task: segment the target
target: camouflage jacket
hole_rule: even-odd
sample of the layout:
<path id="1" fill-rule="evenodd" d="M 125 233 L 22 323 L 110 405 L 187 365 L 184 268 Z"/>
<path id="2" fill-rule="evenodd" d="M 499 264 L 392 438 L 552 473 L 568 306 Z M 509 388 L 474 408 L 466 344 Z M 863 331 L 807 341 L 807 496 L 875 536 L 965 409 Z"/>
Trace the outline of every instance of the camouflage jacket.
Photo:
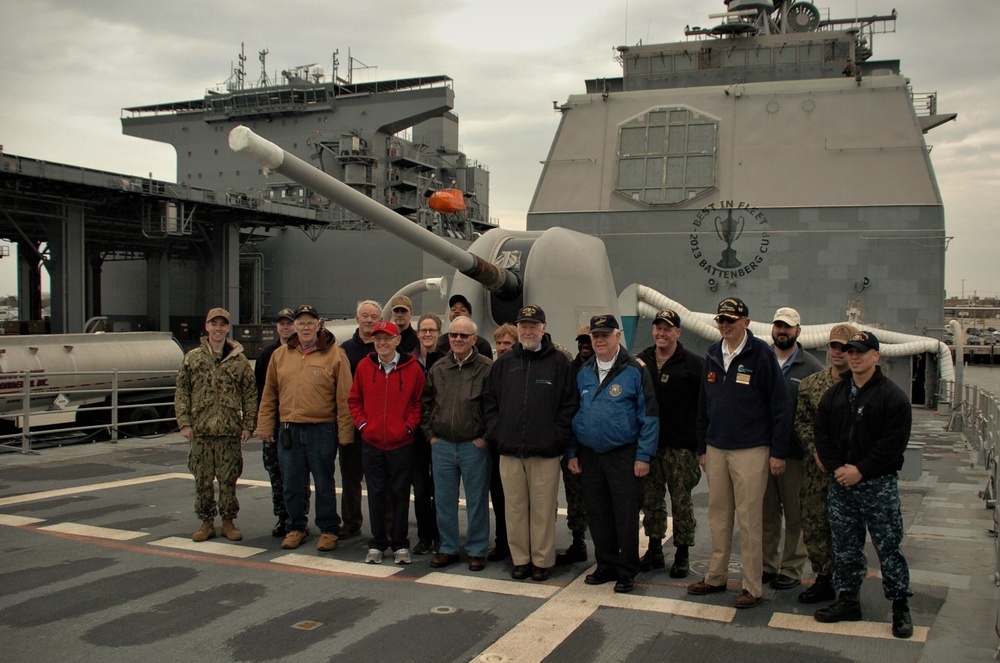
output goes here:
<path id="1" fill-rule="evenodd" d="M 226 339 L 226 350 L 220 359 L 215 358 L 205 336 L 201 342 L 201 346 L 187 353 L 177 375 L 175 402 L 176 419 L 180 428 L 191 426 L 195 436 L 239 436 L 243 430 L 254 431 L 257 412 L 257 400 L 255 380 L 252 367 L 244 354 L 242 345 L 230 339 Z"/>
<path id="2" fill-rule="evenodd" d="M 804 458 L 811 458 L 816 451 L 815 442 L 814 423 L 819 403 L 824 393 L 835 384 L 832 374 L 832 369 L 828 368 L 822 371 L 812 374 L 802 379 L 798 387 L 798 396 L 794 419 L 794 428 L 795 436 L 802 445 L 804 452 Z"/>

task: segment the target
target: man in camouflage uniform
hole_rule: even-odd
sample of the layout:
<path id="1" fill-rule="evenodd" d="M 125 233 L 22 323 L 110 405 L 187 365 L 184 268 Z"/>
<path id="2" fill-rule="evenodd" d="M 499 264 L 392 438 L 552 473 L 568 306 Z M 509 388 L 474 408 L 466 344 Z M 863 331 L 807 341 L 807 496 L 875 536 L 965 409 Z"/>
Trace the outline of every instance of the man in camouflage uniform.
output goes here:
<path id="1" fill-rule="evenodd" d="M 642 524 L 649 541 L 647 551 L 640 560 L 640 570 L 645 571 L 666 568 L 661 541 L 665 538 L 667 521 L 666 494 L 669 489 L 673 516 L 673 539 L 676 552 L 670 571 L 671 578 L 686 578 L 689 571 L 689 548 L 695 544 L 696 522 L 691 494 L 701 478 L 701 469 L 697 455 L 697 417 L 700 382 L 704 368 L 703 359 L 685 349 L 679 341 L 681 333 L 681 319 L 675 311 L 667 309 L 658 312 L 653 322 L 652 335 L 655 343 L 638 354 L 651 376 L 659 408 L 660 423 L 658 448 L 645 481 Z"/>
<path id="2" fill-rule="evenodd" d="M 837 324 L 829 332 L 828 353 L 830 368 L 808 376 L 800 381 L 794 422 L 795 434 L 803 448 L 802 481 L 800 496 L 800 516 L 802 535 L 816 579 L 813 585 L 799 594 L 798 601 L 809 604 L 836 599 L 836 593 L 833 583 L 834 558 L 827 509 L 827 495 L 829 488 L 829 475 L 819 467 L 815 446 L 814 426 L 817 408 L 824 393 L 841 379 L 842 373 L 848 370 L 845 345 L 857 329 L 847 324 Z"/>
<path id="3" fill-rule="evenodd" d="M 815 429 L 815 443 L 821 467 L 832 474 L 828 499 L 829 517 L 835 557 L 835 582 L 840 594 L 832 605 L 815 611 L 815 620 L 825 623 L 862 620 L 859 594 L 864 577 L 866 528 L 878 555 L 884 596 L 892 602 L 892 635 L 898 638 L 910 638 L 914 631 L 908 604 L 910 595 L 908 566 L 901 549 L 904 534 L 898 488 L 898 472 L 902 467 L 912 424 L 912 411 L 908 396 L 882 372 L 879 366 L 880 342 L 874 333 L 861 331 L 852 335 L 847 344 L 849 374 L 822 396 L 817 413 Z"/>
<path id="4" fill-rule="evenodd" d="M 236 484 L 243 468 L 241 444 L 249 439 L 257 414 L 257 401 L 253 371 L 240 343 L 227 338 L 230 328 L 230 315 L 224 308 L 213 308 L 207 314 L 205 328 L 209 335 L 202 338 L 200 346 L 186 354 L 177 376 L 175 399 L 175 412 L 181 435 L 191 442 L 188 466 L 194 477 L 196 493 L 195 510 L 203 524 L 192 536 L 192 541 L 201 542 L 216 536 L 215 516 L 218 512 L 222 518 L 222 535 L 232 541 L 241 541 L 242 535 L 233 522 L 240 508 L 236 495 Z M 219 483 L 219 498 L 216 504 L 213 480 Z"/>

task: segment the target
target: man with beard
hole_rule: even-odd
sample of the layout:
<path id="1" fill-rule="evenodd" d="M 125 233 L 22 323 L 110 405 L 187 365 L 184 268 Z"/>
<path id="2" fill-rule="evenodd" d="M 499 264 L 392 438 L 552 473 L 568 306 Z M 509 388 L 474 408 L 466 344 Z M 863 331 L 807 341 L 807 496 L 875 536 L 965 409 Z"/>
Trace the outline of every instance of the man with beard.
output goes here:
<path id="1" fill-rule="evenodd" d="M 829 489 L 829 476 L 820 466 L 816 452 L 814 427 L 817 410 L 823 394 L 831 387 L 840 381 L 844 372 L 849 370 L 845 348 L 846 344 L 857 329 L 847 324 L 837 324 L 830 330 L 828 347 L 829 369 L 812 374 L 801 381 L 798 390 L 798 398 L 794 421 L 795 433 L 803 448 L 804 454 L 802 464 L 802 488 L 800 492 L 800 518 L 803 538 L 816 579 L 813 585 L 799 594 L 798 601 L 809 604 L 836 599 L 836 591 L 833 584 L 834 556 L 827 507 L 827 497 Z"/>
<path id="2" fill-rule="evenodd" d="M 700 380 L 704 369 L 703 359 L 685 349 L 679 340 L 681 333 L 681 318 L 674 310 L 660 310 L 654 319 L 652 333 L 654 344 L 638 355 L 650 373 L 659 408 L 660 426 L 657 452 L 651 461 L 650 472 L 646 479 L 643 506 L 643 527 L 649 539 L 647 551 L 640 560 L 640 570 L 647 571 L 666 567 L 661 543 L 666 534 L 667 517 L 666 494 L 669 489 L 673 519 L 673 542 L 676 550 L 674 560 L 669 573 L 672 578 L 686 578 L 689 571 L 689 548 L 695 544 L 696 522 L 691 494 L 702 476 L 697 456 L 697 412 Z"/>
<path id="3" fill-rule="evenodd" d="M 769 582 L 771 587 L 778 590 L 790 589 L 800 584 L 807 555 L 806 547 L 802 540 L 800 506 L 803 448 L 793 429 L 790 434 L 785 472 L 779 476 L 770 475 L 763 502 L 763 582 Z M 801 332 L 800 315 L 794 308 L 782 307 L 777 310 L 773 319 L 771 333 L 773 344 L 772 348 L 781 368 L 788 394 L 789 417 L 794 420 L 799 384 L 803 378 L 823 370 L 822 364 L 803 349 L 797 340 Z M 784 544 L 780 547 L 782 536 L 782 516 L 784 520 Z"/>

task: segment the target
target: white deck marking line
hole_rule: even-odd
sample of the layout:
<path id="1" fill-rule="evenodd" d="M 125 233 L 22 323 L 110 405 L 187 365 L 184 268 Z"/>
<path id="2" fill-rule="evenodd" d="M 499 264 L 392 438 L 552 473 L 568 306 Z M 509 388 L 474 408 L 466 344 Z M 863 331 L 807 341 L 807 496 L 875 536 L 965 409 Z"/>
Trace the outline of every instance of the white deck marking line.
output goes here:
<path id="1" fill-rule="evenodd" d="M 260 480 L 241 479 L 238 479 L 237 486 L 246 486 L 257 487 L 270 488 L 271 486 L 270 481 Z"/>
<path id="2" fill-rule="evenodd" d="M 493 593 L 542 599 L 547 599 L 560 591 L 560 587 L 528 581 L 514 581 L 500 580 L 439 572 L 432 572 L 414 581 L 417 583 L 457 589 L 466 589 L 472 591 L 483 591 Z"/>
<path id="3" fill-rule="evenodd" d="M 855 622 L 821 623 L 816 621 L 812 616 L 798 615 L 783 613 L 774 613 L 768 625 L 774 628 L 780 628 L 804 632 L 895 640 L 899 640 L 891 634 L 891 625 L 886 622 L 875 622 L 861 621 Z M 914 634 L 908 641 L 924 643 L 927 638 L 929 627 L 914 626 Z"/>
<path id="4" fill-rule="evenodd" d="M 213 542 L 195 542 L 187 538 L 175 537 L 169 537 L 164 539 L 149 542 L 149 545 L 195 552 L 205 553 L 236 558 L 248 558 L 261 553 L 267 552 L 267 549 L 227 543 Z"/>
<path id="5" fill-rule="evenodd" d="M 14 496 L 0 499 L 0 506 L 4 506 L 76 494 L 144 484 L 170 479 L 192 479 L 192 475 L 180 473 L 166 473 L 162 474 L 121 480 L 53 490 Z"/>
<path id="6" fill-rule="evenodd" d="M 38 528 L 41 530 L 57 532 L 68 534 L 120 541 L 126 541 L 143 537 L 150 536 L 148 532 L 131 531 L 101 527 L 75 523 L 64 522 Z"/>
<path id="7" fill-rule="evenodd" d="M 519 663 L 541 662 L 601 606 L 666 613 L 729 622 L 735 617 L 736 609 L 705 605 L 676 600 L 639 596 L 614 594 L 610 583 L 599 587 L 585 585 L 585 574 L 582 574 L 516 625 L 477 657 L 475 661 L 481 663 L 515 660 Z M 595 564 L 585 573 L 592 573 L 596 568 Z"/>
<path id="8" fill-rule="evenodd" d="M 274 563 L 304 568 L 361 576 L 383 578 L 392 576 L 402 571 L 404 566 L 392 563 L 391 556 L 382 564 L 368 564 L 364 562 L 350 562 L 332 558 L 317 556 L 320 554 L 310 555 L 298 553 L 290 553 L 270 560 Z"/>
<path id="9" fill-rule="evenodd" d="M 3 514 L 0 514 L 0 525 L 19 527 L 20 526 L 35 524 L 35 523 L 44 522 L 44 519 L 33 518 L 29 517 Z"/>
<path id="10" fill-rule="evenodd" d="M 967 591 L 971 588 L 971 576 L 965 575 L 931 571 L 910 568 L 909 570 L 911 583 L 932 585 Z"/>

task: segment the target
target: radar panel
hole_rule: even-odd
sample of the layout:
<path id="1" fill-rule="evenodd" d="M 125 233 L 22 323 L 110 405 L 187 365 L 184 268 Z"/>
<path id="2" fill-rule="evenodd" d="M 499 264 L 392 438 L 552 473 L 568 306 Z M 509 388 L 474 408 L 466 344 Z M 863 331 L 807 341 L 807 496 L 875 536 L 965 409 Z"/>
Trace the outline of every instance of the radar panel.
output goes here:
<path id="1" fill-rule="evenodd" d="M 618 129 L 618 160 L 616 193 L 647 205 L 676 205 L 699 195 L 716 186 L 718 124 L 716 120 L 681 106 L 652 108 L 622 123 Z"/>

